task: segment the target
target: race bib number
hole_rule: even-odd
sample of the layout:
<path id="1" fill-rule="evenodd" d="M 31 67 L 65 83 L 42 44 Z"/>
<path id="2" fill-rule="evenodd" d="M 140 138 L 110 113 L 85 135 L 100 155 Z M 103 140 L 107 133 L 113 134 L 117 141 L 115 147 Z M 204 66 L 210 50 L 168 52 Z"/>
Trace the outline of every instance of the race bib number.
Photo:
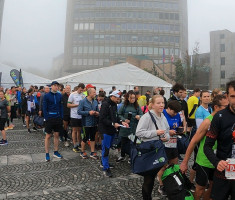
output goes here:
<path id="1" fill-rule="evenodd" d="M 230 161 L 229 162 L 228 166 L 225 171 L 225 176 L 226 178 L 232 180 L 230 179 L 235 180 L 235 159 L 229 159 L 226 161 Z"/>

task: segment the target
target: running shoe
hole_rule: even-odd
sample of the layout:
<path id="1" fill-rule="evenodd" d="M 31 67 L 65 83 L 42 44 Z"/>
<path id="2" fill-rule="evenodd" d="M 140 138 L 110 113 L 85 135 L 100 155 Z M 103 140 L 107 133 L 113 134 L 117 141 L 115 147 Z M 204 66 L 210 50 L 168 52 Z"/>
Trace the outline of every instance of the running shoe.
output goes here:
<path id="1" fill-rule="evenodd" d="M 74 147 L 73 150 L 75 153 L 79 153 L 80 152 L 78 148 L 79 147 Z"/>
<path id="2" fill-rule="evenodd" d="M 35 127 L 34 126 L 32 130 L 35 132 L 37 131 L 37 128 Z"/>
<path id="3" fill-rule="evenodd" d="M 104 175 L 104 176 L 108 177 L 112 177 L 112 174 L 110 169 L 105 170 L 103 171 Z"/>
<path id="4" fill-rule="evenodd" d="M 158 190 L 159 193 L 163 196 L 167 196 L 167 194 L 166 193 L 163 185 L 159 185 Z"/>
<path id="5" fill-rule="evenodd" d="M 48 162 L 50 161 L 50 157 L 49 153 L 46 153 L 45 161 Z"/>
<path id="6" fill-rule="evenodd" d="M 64 147 L 69 147 L 69 145 L 70 145 L 68 141 L 65 141 L 64 145 L 66 146 Z"/>
<path id="7" fill-rule="evenodd" d="M 60 158 L 62 158 L 61 154 L 57 151 L 54 151 L 54 155 L 52 155 L 56 158 L 62 159 Z"/>
<path id="8" fill-rule="evenodd" d="M 121 162 L 125 161 L 125 157 L 120 156 L 120 157 L 116 159 L 116 162 Z"/>
<path id="9" fill-rule="evenodd" d="M 32 130 L 28 129 L 28 133 L 31 133 L 31 131 Z"/>
<path id="10" fill-rule="evenodd" d="M 112 169 L 114 168 L 114 165 L 110 164 L 109 163 L 109 168 Z M 100 167 L 103 168 L 103 165 L 101 160 Z"/>
<path id="11" fill-rule="evenodd" d="M 83 159 L 87 159 L 88 157 L 86 153 L 87 152 L 81 152 L 80 155 Z"/>
<path id="12" fill-rule="evenodd" d="M 96 152 L 91 152 L 90 157 L 97 160 L 98 159 L 100 158 L 98 157 Z"/>
<path id="13" fill-rule="evenodd" d="M 9 129 L 9 127 L 5 127 L 4 129 L 5 131 Z"/>
<path id="14" fill-rule="evenodd" d="M 13 127 L 11 126 L 8 127 L 9 130 L 13 130 Z"/>
<path id="15" fill-rule="evenodd" d="M 3 138 L 0 142 L 0 144 L 1 146 L 6 145 L 8 145 L 8 141 L 7 140 L 3 140 Z"/>

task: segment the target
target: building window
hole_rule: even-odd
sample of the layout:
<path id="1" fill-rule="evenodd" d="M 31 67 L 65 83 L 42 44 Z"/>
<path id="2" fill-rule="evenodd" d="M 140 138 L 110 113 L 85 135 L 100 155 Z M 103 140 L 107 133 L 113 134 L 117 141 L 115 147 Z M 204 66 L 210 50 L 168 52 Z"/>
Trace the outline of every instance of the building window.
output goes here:
<path id="1" fill-rule="evenodd" d="M 78 30 L 78 24 L 74 24 L 74 30 Z"/>
<path id="2" fill-rule="evenodd" d="M 225 52 L 225 44 L 220 44 L 220 52 Z"/>
<path id="3" fill-rule="evenodd" d="M 73 53 L 76 54 L 77 52 L 77 47 L 73 47 Z"/>
<path id="4" fill-rule="evenodd" d="M 142 47 L 138 47 L 138 55 L 141 55 L 142 53 Z"/>
<path id="5" fill-rule="evenodd" d="M 121 47 L 121 52 L 122 54 L 126 54 L 126 47 Z"/>
<path id="6" fill-rule="evenodd" d="M 74 66 L 77 65 L 77 59 L 73 59 L 73 64 Z"/>
<path id="7" fill-rule="evenodd" d="M 225 35 L 224 34 L 220 34 L 220 39 L 224 39 L 225 37 Z"/>
<path id="8" fill-rule="evenodd" d="M 225 79 L 225 71 L 221 71 L 221 79 Z"/>
<path id="9" fill-rule="evenodd" d="M 131 47 L 127 47 L 127 54 L 131 54 Z"/>
<path id="10" fill-rule="evenodd" d="M 225 65 L 225 57 L 221 57 L 221 65 Z"/>

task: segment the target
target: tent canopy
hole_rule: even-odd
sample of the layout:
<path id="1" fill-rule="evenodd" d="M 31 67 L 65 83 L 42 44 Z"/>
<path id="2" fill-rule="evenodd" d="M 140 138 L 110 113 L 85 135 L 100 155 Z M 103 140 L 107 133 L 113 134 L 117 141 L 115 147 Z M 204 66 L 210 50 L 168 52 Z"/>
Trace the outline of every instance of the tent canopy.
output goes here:
<path id="1" fill-rule="evenodd" d="M 72 86 L 76 86 L 80 83 L 89 84 L 93 84 L 98 88 L 96 89 L 103 88 L 106 92 L 110 91 L 112 86 L 116 86 L 120 90 L 128 90 L 133 89 L 134 86 L 147 87 L 160 87 L 165 88 L 166 96 L 170 96 L 170 89 L 172 86 L 171 84 L 145 71 L 135 66 L 128 63 L 118 64 L 113 66 L 92 70 L 88 70 L 73 74 L 63 77 L 56 79 L 59 83 L 68 84 Z"/>
<path id="2" fill-rule="evenodd" d="M 171 88 L 172 86 L 171 84 L 145 71 L 135 66 L 128 63 L 124 63 L 120 64 L 104 68 L 97 69 L 93 70 L 88 70 L 77 73 L 70 75 L 57 79 L 55 80 L 61 83 L 77 83 L 79 82 L 97 84 L 119 85 L 132 86 L 143 86 L 152 87 L 154 86 L 167 88 Z"/>
<path id="3" fill-rule="evenodd" d="M 37 86 L 49 84 L 51 83 L 51 80 L 38 76 L 28 72 L 26 72 L 22 70 L 22 74 L 24 86 L 25 87 L 28 89 L 30 86 L 31 85 L 37 85 Z M 2 72 L 1 86 L 2 85 L 4 87 L 10 87 L 15 85 L 11 77 L 10 76 L 10 71 L 13 69 L 21 70 L 18 68 L 14 68 L 4 64 L 0 63 L 0 72 Z"/>

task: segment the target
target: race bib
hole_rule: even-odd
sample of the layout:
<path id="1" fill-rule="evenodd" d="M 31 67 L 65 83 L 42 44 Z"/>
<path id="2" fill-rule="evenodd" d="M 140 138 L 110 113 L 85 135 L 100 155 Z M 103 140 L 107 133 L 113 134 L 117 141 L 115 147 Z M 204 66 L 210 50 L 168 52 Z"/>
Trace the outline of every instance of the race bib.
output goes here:
<path id="1" fill-rule="evenodd" d="M 235 159 L 230 158 L 232 159 L 227 159 L 227 161 L 229 161 L 228 167 L 226 168 L 225 172 L 225 176 L 226 178 L 231 180 L 235 180 Z"/>

